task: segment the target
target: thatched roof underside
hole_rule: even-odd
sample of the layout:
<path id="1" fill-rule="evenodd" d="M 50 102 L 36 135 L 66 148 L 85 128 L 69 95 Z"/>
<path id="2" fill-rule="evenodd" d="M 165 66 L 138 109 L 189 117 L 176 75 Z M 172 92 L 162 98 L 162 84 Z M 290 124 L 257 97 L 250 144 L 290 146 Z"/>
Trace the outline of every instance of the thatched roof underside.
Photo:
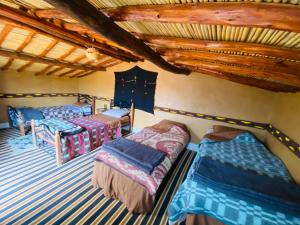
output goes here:
<path id="1" fill-rule="evenodd" d="M 184 0 L 88 0 L 99 12 L 103 13 L 126 32 L 131 34 L 152 50 L 154 55 L 160 56 L 169 64 L 172 70 L 193 71 L 244 84 L 273 91 L 295 92 L 300 90 L 300 0 L 256 0 L 252 2 L 240 0 L 232 1 Z M 38 75 L 44 75 L 76 78 L 86 76 L 122 62 L 134 62 L 149 58 L 138 51 L 109 38 L 106 34 L 102 34 L 97 30 L 93 29 L 59 8 L 55 7 L 47 1 L 39 0 L 0 0 L 1 5 L 0 22 L 0 66 L 2 70 L 13 69 L 20 71 L 33 71 Z M 85 47 L 95 47 L 102 53 L 99 61 L 89 61 L 85 56 Z M 38 62 L 31 57 L 38 57 Z"/>

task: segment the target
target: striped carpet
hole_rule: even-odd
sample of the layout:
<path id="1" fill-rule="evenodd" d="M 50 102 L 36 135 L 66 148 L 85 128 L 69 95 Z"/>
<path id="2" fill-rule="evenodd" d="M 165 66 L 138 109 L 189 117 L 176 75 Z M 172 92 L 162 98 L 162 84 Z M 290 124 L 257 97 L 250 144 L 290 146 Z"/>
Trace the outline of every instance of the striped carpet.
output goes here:
<path id="1" fill-rule="evenodd" d="M 55 160 L 45 151 L 49 151 L 51 147 L 43 147 L 47 149 L 40 149 L 30 150 L 23 153 L 18 153 L 8 146 L 5 140 L 9 137 L 18 136 L 17 132 L 11 129 L 0 130 L 0 225 L 19 224 L 84 224 L 133 224 L 140 225 L 145 224 L 162 225 L 167 224 L 167 207 L 170 200 L 183 180 L 196 153 L 190 151 L 186 151 L 166 184 L 163 192 L 158 200 L 155 208 L 151 214 L 133 214 L 129 213 L 121 202 L 105 197 L 101 190 L 94 189 L 91 184 L 91 176 L 93 164 L 93 157 L 95 152 L 77 158 L 59 168 L 55 165 Z"/>

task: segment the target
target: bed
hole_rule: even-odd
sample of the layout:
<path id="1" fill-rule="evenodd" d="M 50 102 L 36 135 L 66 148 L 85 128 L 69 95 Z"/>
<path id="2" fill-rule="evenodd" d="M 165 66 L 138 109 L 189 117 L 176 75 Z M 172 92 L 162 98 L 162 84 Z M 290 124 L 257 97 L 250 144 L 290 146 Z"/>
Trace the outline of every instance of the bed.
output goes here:
<path id="1" fill-rule="evenodd" d="M 122 124 L 131 124 L 131 120 L 133 112 L 133 105 L 130 112 L 123 109 L 116 110 L 106 113 L 109 115 L 99 114 L 87 116 L 82 116 L 73 118 L 65 119 L 55 117 L 46 119 L 34 120 L 31 121 L 31 128 L 34 145 L 37 147 L 41 141 L 55 146 L 55 153 L 57 165 L 61 165 L 80 155 L 87 153 L 97 148 L 108 141 L 122 136 Z M 110 116 L 112 112 L 121 116 L 119 118 Z"/>
<path id="2" fill-rule="evenodd" d="M 16 108 L 8 105 L 8 115 L 11 128 L 12 127 L 19 129 L 21 135 L 25 135 L 29 132 L 31 127 L 30 124 L 32 119 L 36 120 L 47 119 L 58 118 L 65 119 L 76 118 L 76 117 L 92 115 L 93 113 L 93 100 L 84 95 L 80 95 L 77 102 L 73 104 L 59 106 L 41 107 L 36 108 L 30 107 L 22 107 Z"/>
<path id="3" fill-rule="evenodd" d="M 300 187 L 296 185 L 282 162 L 275 156 L 259 141 L 249 132 L 220 126 L 219 126 L 215 126 L 212 133 L 205 136 L 201 143 L 194 161 L 189 171 L 186 179 L 179 188 L 168 208 L 169 224 L 178 224 L 186 219 L 186 225 L 199 224 L 209 225 L 232 224 L 245 224 L 249 225 L 266 224 L 270 225 L 281 224 L 300 224 Z"/>
<path id="4" fill-rule="evenodd" d="M 103 145 L 101 149 L 95 156 L 92 180 L 94 187 L 103 189 L 105 196 L 113 198 L 122 201 L 130 212 L 141 213 L 151 212 L 155 204 L 156 196 L 158 196 L 163 186 L 161 185 L 171 168 L 177 161 L 184 149 L 190 138 L 189 133 L 185 125 L 170 121 L 165 120 L 153 126 L 147 127 L 136 133 L 131 134 L 125 138 L 116 140 Z M 157 165 L 152 167 L 152 172 L 147 172 L 142 169 L 135 163 L 125 160 L 129 158 L 121 157 L 109 151 L 109 146 L 121 144 L 126 152 L 129 149 L 139 154 L 145 159 L 148 155 L 143 155 L 144 150 L 139 147 L 150 148 L 153 154 L 163 154 L 163 156 Z M 122 145 L 123 142 L 132 144 L 132 148 L 130 147 L 126 150 L 126 145 Z"/>

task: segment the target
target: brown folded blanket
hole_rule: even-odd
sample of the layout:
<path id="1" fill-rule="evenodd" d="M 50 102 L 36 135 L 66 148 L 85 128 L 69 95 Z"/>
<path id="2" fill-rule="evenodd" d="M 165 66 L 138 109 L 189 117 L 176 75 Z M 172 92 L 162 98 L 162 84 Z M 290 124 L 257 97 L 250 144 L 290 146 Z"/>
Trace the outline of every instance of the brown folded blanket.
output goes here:
<path id="1" fill-rule="evenodd" d="M 244 132 L 249 132 L 249 131 L 225 126 L 218 125 L 214 125 L 213 128 L 213 132 L 205 135 L 204 138 L 206 138 L 217 141 L 226 141 L 230 140 L 234 138 L 240 134 Z"/>

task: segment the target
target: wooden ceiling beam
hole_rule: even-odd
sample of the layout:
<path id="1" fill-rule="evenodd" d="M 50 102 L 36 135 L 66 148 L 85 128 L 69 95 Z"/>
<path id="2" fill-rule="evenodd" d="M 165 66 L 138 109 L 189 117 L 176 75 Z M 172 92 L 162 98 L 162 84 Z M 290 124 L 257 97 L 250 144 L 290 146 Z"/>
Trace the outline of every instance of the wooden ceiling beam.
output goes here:
<path id="1" fill-rule="evenodd" d="M 35 33 L 35 32 L 30 31 L 29 34 L 19 47 L 16 50 L 16 52 L 21 52 L 31 41 Z M 9 59 L 5 65 L 1 67 L 1 69 L 2 71 L 8 69 L 10 67 L 14 60 L 13 58 L 9 58 Z M 10 30 L 13 28 L 11 27 L 8 29 Z"/>
<path id="2" fill-rule="evenodd" d="M 53 40 L 38 56 L 38 57 L 42 58 L 48 54 L 58 42 L 58 40 Z M 25 64 L 18 69 L 16 70 L 19 72 L 23 71 L 24 70 L 30 66 L 34 63 L 35 63 L 34 58 L 33 61 L 30 61 Z"/>
<path id="3" fill-rule="evenodd" d="M 77 63 L 86 57 L 84 56 L 86 55 L 81 55 L 77 57 L 70 62 L 74 63 Z M 74 72 L 75 71 L 77 70 L 75 69 L 71 69 L 73 70 L 70 70 L 61 74 L 59 74 L 59 77 L 62 77 Z"/>
<path id="4" fill-rule="evenodd" d="M 158 48 L 157 51 L 161 54 L 165 56 L 169 60 L 173 61 L 188 60 L 190 59 L 195 60 L 200 59 L 209 60 L 213 59 L 216 63 L 219 62 L 231 63 L 243 65 L 246 67 L 252 68 L 254 70 L 267 71 L 271 73 L 275 70 L 275 71 L 283 74 L 287 74 L 297 76 L 300 78 L 300 63 L 293 63 L 285 61 L 280 60 L 268 59 L 264 59 L 256 57 L 247 56 L 239 55 L 233 55 L 221 54 L 210 52 L 204 52 L 191 50 L 175 49 Z"/>
<path id="5" fill-rule="evenodd" d="M 77 48 L 73 46 L 72 48 L 71 48 L 67 51 L 61 56 L 56 60 L 65 60 L 65 58 L 66 58 L 74 52 Z M 52 68 L 51 67 L 46 70 L 49 72 L 45 73 L 45 74 L 49 76 L 50 75 L 54 74 L 54 73 L 58 72 L 58 71 L 63 69 L 63 67 L 59 67 L 51 71 L 48 71 Z"/>
<path id="6" fill-rule="evenodd" d="M 123 62 L 119 60 L 116 61 L 105 65 L 105 68 L 111 67 L 119 64 Z"/>
<path id="7" fill-rule="evenodd" d="M 112 47 L 108 45 L 97 42 L 94 42 L 90 39 L 77 34 L 66 30 L 48 22 L 40 20 L 29 15 L 19 10 L 17 10 L 2 4 L 0 4 L 0 20 L 8 23 L 17 25 L 21 27 L 35 30 L 38 32 L 51 37 L 51 38 L 55 38 L 66 43 L 70 43 L 75 44 L 81 47 L 90 46 L 97 48 L 102 53 L 119 59 L 125 61 L 136 61 L 142 59 L 128 52 Z"/>
<path id="8" fill-rule="evenodd" d="M 150 5 L 127 6 L 115 8 L 110 8 L 102 10 L 108 16 L 115 21 L 141 21 L 162 22 L 183 23 L 204 24 L 219 25 L 240 26 L 257 27 L 284 30 L 294 32 L 300 32 L 300 8 L 289 4 L 250 3 L 245 2 L 233 3 L 221 3 L 219 2 L 215 3 L 211 2 L 209 3 L 187 4 Z"/>
<path id="9" fill-rule="evenodd" d="M 94 71 L 92 71 L 84 72 L 81 71 L 69 77 L 70 78 L 79 78 L 87 76 L 92 74 L 96 72 Z"/>
<path id="10" fill-rule="evenodd" d="M 167 62 L 158 54 L 140 40 L 136 38 L 125 30 L 116 24 L 109 18 L 97 9 L 87 1 L 83 0 L 45 0 L 49 3 L 66 14 L 70 16 L 83 25 L 94 31 L 98 34 L 119 45 L 123 46 L 138 55 L 150 61 L 163 69 L 174 73 L 181 74 L 188 74 L 191 72 L 189 70 L 177 68 L 176 66 L 172 65 Z"/>
<path id="11" fill-rule="evenodd" d="M 187 66 L 193 71 L 198 72 L 207 75 L 213 76 L 218 78 L 223 79 L 242 84 L 259 88 L 271 91 L 278 92 L 298 92 L 300 91 L 300 87 L 298 87 L 287 85 L 280 84 L 258 79 L 247 77 L 248 78 L 235 74 L 219 70 L 213 70 L 202 68 L 203 67 Z"/>
<path id="12" fill-rule="evenodd" d="M 4 66 L 1 67 L 2 72 L 3 71 L 9 68 L 13 62 L 15 60 L 13 58 L 9 58 L 7 62 L 6 62 Z"/>
<path id="13" fill-rule="evenodd" d="M 86 71 L 79 71 L 75 73 L 68 77 L 70 78 L 74 78 L 80 75 L 81 74 L 86 73 Z M 90 72 L 89 70 L 88 72 Z"/>
<path id="14" fill-rule="evenodd" d="M 29 31 L 29 33 L 26 38 L 23 42 L 16 50 L 18 52 L 24 51 L 22 50 L 31 42 L 33 38 L 36 33 L 35 31 Z"/>
<path id="15" fill-rule="evenodd" d="M 272 82 L 288 85 L 298 87 L 300 87 L 300 78 L 295 76 L 283 74 L 276 71 L 275 70 L 271 72 L 261 71 L 246 67 L 240 64 L 216 62 L 214 59 L 208 60 L 202 60 L 182 59 L 180 60 L 172 62 L 176 65 L 187 66 L 194 66 L 210 70 L 221 70 L 224 72 L 229 72 L 230 70 L 230 73 L 235 74 L 246 77 L 254 78 L 262 80 L 266 80 Z"/>
<path id="16" fill-rule="evenodd" d="M 274 58 L 291 61 L 296 61 L 300 62 L 300 52 L 299 50 L 270 46 L 262 44 L 247 43 L 241 42 L 219 41 L 212 41 L 183 38 L 172 37 L 164 36 L 148 35 L 135 33 L 136 36 L 146 42 L 155 46 L 161 47 L 176 48 L 191 49 L 205 51 L 212 51 L 233 52 L 237 52 L 241 54 L 252 56 L 250 55 L 254 55 L 259 56 L 265 58 Z"/>
<path id="17" fill-rule="evenodd" d="M 114 63 L 116 60 L 112 58 L 111 58 L 109 59 L 108 59 L 97 64 L 97 66 L 101 66 L 104 67 L 109 64 L 112 63 Z"/>
<path id="18" fill-rule="evenodd" d="M 36 76 L 42 75 L 46 73 L 48 71 L 54 66 L 52 65 L 47 65 L 45 68 L 40 71 L 36 72 L 35 75 Z"/>
<path id="19" fill-rule="evenodd" d="M 0 47 L 6 38 L 8 34 L 9 34 L 13 27 L 9 24 L 7 25 L 5 25 L 0 34 Z"/>
<path id="20" fill-rule="evenodd" d="M 80 78 L 88 76 L 94 73 L 94 71 L 90 71 L 92 72 L 88 72 L 84 74 L 78 76 L 75 78 Z"/>
<path id="21" fill-rule="evenodd" d="M 58 75 L 58 77 L 63 77 L 67 75 L 76 71 L 78 69 L 72 69 L 70 70 L 65 72 Z"/>
<path id="22" fill-rule="evenodd" d="M 52 70 L 48 69 L 51 71 L 46 72 L 45 75 L 49 76 L 54 74 L 59 71 L 63 69 L 63 67 L 60 67 L 56 68 Z"/>
<path id="23" fill-rule="evenodd" d="M 20 53 L 14 52 L 7 50 L 4 49 L 0 49 L 0 55 L 6 57 L 15 59 L 19 59 L 27 61 L 33 61 L 37 63 L 49 64 L 50 65 L 61 66 L 66 68 L 77 69 L 88 70 L 99 71 L 103 71 L 106 69 L 104 68 L 92 66 L 88 66 L 77 64 L 55 60 L 47 58 L 38 57 L 38 56 L 31 55 L 24 53 Z"/>
<path id="24" fill-rule="evenodd" d="M 37 17 L 41 18 L 50 19 L 61 19 L 63 20 L 68 19 L 70 20 L 74 19 L 70 16 L 66 14 L 59 10 L 55 9 L 38 9 L 40 10 L 35 10 L 34 13 Z"/>

